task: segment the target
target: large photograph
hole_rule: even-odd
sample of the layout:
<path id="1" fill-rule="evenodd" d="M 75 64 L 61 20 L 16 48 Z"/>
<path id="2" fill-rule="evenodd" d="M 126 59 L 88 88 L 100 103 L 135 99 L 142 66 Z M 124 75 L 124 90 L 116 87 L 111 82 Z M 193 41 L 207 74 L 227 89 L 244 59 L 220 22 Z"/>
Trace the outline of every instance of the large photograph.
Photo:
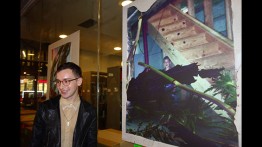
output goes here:
<path id="1" fill-rule="evenodd" d="M 211 1 L 203 0 L 165 0 L 157 1 L 153 0 L 149 1 L 137 0 L 123 9 L 123 98 L 122 108 L 123 112 L 122 118 L 123 124 L 123 140 L 146 146 L 170 146 L 193 147 L 199 146 L 212 147 L 239 147 L 239 135 L 235 120 L 239 96 L 237 93 L 236 70 L 237 72 L 236 61 L 233 34 L 233 14 L 231 1 L 223 0 L 215 0 Z"/>
<path id="2" fill-rule="evenodd" d="M 48 46 L 48 72 L 47 76 L 48 80 L 47 91 L 47 98 L 52 97 L 53 97 L 59 94 L 55 84 L 54 82 L 55 80 L 55 74 L 57 67 L 66 62 L 73 62 L 77 64 L 79 64 L 79 49 L 80 31 L 78 31 L 70 35 L 66 38 L 60 40 Z"/>

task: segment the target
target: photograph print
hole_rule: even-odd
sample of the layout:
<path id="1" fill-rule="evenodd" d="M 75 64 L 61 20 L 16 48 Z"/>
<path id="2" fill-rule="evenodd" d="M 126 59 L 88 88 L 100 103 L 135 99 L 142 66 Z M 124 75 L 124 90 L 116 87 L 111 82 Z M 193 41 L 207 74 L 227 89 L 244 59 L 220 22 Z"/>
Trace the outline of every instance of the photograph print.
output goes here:
<path id="1" fill-rule="evenodd" d="M 80 35 L 80 31 L 76 31 L 67 37 L 63 39 L 61 39 L 54 43 L 48 46 L 48 72 L 47 77 L 48 81 L 47 90 L 47 99 L 50 99 L 48 98 L 53 97 L 59 94 L 58 91 L 57 87 L 56 89 L 55 79 L 56 81 L 55 73 L 58 67 L 62 64 L 66 62 L 73 62 L 77 64 L 79 64 L 79 53 Z"/>
<path id="2" fill-rule="evenodd" d="M 191 147 L 239 147 L 239 134 L 235 122 L 235 118 L 238 98 L 236 80 L 237 79 L 235 61 L 232 21 L 232 13 L 230 1 L 224 0 L 215 0 L 211 1 L 201 0 L 169 0 L 153 1 L 152 5 L 148 6 L 146 11 L 142 11 L 141 5 L 142 1 L 138 0 L 123 9 L 123 30 L 125 33 L 123 37 L 123 42 L 127 44 L 123 49 L 123 88 L 122 118 L 123 124 L 123 140 L 138 144 L 145 146 L 168 146 Z"/>

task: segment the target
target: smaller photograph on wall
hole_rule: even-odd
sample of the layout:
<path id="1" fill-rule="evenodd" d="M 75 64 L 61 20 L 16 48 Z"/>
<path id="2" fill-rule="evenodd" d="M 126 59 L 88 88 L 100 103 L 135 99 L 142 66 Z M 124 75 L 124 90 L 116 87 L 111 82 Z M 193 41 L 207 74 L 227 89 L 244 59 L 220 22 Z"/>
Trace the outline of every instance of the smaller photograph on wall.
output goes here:
<path id="1" fill-rule="evenodd" d="M 66 62 L 73 62 L 77 64 L 79 64 L 79 55 L 80 31 L 78 31 L 70 35 L 66 38 L 60 40 L 48 46 L 48 72 L 47 77 L 48 81 L 47 86 L 47 99 L 51 98 L 58 95 L 58 90 L 54 81 L 56 80 L 55 74 L 58 67 L 62 64 Z"/>
<path id="2" fill-rule="evenodd" d="M 51 57 L 53 62 L 52 64 L 50 76 L 49 82 L 50 80 L 50 86 L 49 95 L 50 97 L 54 97 L 54 96 L 58 95 L 58 90 L 54 81 L 56 80 L 55 74 L 57 67 L 58 67 L 62 64 L 65 63 L 70 60 L 69 56 L 68 56 L 70 52 L 71 42 L 69 42 L 65 44 L 56 48 L 52 49 Z"/>

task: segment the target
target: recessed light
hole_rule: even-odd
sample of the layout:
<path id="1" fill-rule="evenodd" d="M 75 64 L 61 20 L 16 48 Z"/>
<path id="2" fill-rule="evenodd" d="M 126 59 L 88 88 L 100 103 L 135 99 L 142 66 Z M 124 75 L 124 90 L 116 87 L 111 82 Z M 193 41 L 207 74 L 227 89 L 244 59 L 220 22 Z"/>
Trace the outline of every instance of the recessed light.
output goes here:
<path id="1" fill-rule="evenodd" d="M 67 37 L 67 35 L 63 34 L 59 35 L 59 38 L 63 38 L 62 39 Z"/>
<path id="2" fill-rule="evenodd" d="M 114 47 L 114 50 L 121 50 L 121 47 Z"/>

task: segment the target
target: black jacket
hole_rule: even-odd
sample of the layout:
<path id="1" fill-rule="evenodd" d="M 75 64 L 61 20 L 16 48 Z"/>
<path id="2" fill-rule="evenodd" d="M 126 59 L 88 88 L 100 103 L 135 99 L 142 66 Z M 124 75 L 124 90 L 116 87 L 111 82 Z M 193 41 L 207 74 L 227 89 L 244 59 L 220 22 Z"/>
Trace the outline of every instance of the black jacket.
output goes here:
<path id="1" fill-rule="evenodd" d="M 56 97 L 48 100 L 40 104 L 35 116 L 33 128 L 32 132 L 32 136 L 31 147 L 61 147 L 61 125 L 59 103 L 60 95 Z M 76 124 L 73 136 L 73 147 L 97 147 L 97 125 L 96 110 L 88 103 L 84 101 L 80 98 L 81 101 Z"/>

